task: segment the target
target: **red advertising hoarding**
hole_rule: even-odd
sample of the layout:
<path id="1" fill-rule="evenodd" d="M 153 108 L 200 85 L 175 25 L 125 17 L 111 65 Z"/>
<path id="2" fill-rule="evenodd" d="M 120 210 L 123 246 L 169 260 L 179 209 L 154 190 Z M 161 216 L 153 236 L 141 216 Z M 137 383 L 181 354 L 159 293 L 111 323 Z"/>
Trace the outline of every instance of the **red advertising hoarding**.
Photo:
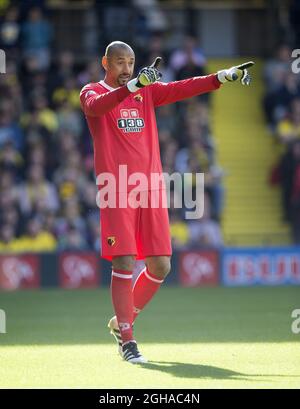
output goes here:
<path id="1" fill-rule="evenodd" d="M 40 258 L 36 255 L 0 255 L 0 288 L 6 290 L 28 289 L 32 289 L 40 287 Z"/>
<path id="2" fill-rule="evenodd" d="M 219 257 L 217 251 L 186 251 L 180 253 L 179 258 L 179 274 L 180 284 L 185 287 L 212 286 L 217 286 L 219 282 Z"/>
<path id="3" fill-rule="evenodd" d="M 59 257 L 59 281 L 62 288 L 74 289 L 75 288 L 91 288 L 98 287 L 100 282 L 100 275 L 98 258 L 96 254 L 91 252 L 85 252 L 81 253 L 62 253 Z"/>

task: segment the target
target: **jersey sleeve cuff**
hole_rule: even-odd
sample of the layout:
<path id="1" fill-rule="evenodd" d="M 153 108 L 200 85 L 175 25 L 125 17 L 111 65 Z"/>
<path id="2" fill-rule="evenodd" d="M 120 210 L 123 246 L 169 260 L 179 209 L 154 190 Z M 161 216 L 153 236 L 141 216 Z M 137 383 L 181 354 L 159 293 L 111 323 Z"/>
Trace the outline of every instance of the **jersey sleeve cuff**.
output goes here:
<path id="1" fill-rule="evenodd" d="M 139 90 L 140 88 L 136 86 L 137 80 L 136 78 L 135 78 L 131 80 L 127 83 L 127 87 L 130 92 L 133 93 Z"/>

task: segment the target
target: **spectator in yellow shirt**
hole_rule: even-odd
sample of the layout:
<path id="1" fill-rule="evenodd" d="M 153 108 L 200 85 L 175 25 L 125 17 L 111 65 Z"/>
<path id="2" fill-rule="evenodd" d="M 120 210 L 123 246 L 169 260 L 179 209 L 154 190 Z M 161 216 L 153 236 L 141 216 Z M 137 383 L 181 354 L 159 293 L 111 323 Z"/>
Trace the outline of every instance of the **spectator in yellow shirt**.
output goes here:
<path id="1" fill-rule="evenodd" d="M 49 133 L 53 133 L 57 131 L 59 126 L 58 122 L 57 113 L 49 107 L 48 101 L 46 96 L 42 94 L 37 93 L 33 100 L 32 107 L 32 111 L 24 113 L 21 117 L 21 123 L 23 127 L 27 127 L 30 123 L 32 119 L 32 115 L 37 117 L 37 123 L 41 126 L 45 127 Z"/>
<path id="2" fill-rule="evenodd" d="M 280 141 L 284 144 L 288 144 L 300 138 L 300 99 L 296 99 L 292 102 L 291 109 L 291 113 L 290 118 L 284 119 L 279 122 L 277 128 L 277 134 Z"/>
<path id="3" fill-rule="evenodd" d="M 15 237 L 14 227 L 10 224 L 7 223 L 2 225 L 0 229 L 0 253 L 8 253 L 15 252 L 18 247 L 18 241 Z"/>
<path id="4" fill-rule="evenodd" d="M 37 217 L 32 217 L 27 221 L 26 230 L 26 234 L 20 238 L 20 242 L 19 245 L 20 251 L 25 252 L 50 252 L 56 250 L 57 246 L 57 242 L 54 236 L 50 232 L 42 230 L 42 224 Z"/>
<path id="5" fill-rule="evenodd" d="M 80 90 L 77 85 L 75 77 L 70 77 L 66 78 L 63 85 L 55 89 L 52 96 L 53 101 L 56 105 L 60 105 L 62 103 L 66 100 L 69 102 L 70 106 L 74 109 L 79 109 L 80 107 L 80 101 L 78 97 Z"/>

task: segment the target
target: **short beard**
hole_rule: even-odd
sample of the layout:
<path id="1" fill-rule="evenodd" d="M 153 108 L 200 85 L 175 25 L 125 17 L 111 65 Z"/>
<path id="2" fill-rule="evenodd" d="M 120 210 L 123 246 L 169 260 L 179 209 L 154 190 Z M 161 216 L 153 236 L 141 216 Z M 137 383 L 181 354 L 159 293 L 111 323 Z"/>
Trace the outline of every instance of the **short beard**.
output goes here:
<path id="1" fill-rule="evenodd" d="M 124 79 L 118 78 L 118 84 L 122 86 L 122 85 L 126 85 L 130 79 L 131 78 Z"/>

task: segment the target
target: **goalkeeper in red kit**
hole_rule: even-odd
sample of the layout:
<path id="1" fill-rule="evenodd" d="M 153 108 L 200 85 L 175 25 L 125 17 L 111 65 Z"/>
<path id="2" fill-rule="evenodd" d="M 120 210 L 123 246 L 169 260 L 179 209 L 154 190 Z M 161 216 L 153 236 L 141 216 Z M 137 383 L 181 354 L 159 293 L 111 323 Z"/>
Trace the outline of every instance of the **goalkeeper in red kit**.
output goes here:
<path id="1" fill-rule="evenodd" d="M 167 208 L 159 202 L 159 206 L 152 206 L 151 195 L 156 194 L 164 196 L 164 186 L 141 185 L 135 186 L 125 184 L 119 169 L 126 165 L 127 175 L 143 174 L 149 182 L 152 174 L 162 174 L 158 135 L 154 108 L 218 89 L 223 82 L 240 80 L 243 85 L 249 85 L 250 77 L 247 70 L 253 63 L 251 62 L 220 71 L 214 74 L 196 77 L 174 82 L 164 83 L 159 81 L 161 76 L 158 70 L 159 57 L 151 66 L 143 68 L 134 79 L 131 79 L 134 71 L 135 55 L 131 47 L 124 42 L 116 41 L 107 46 L 105 54 L 101 60 L 106 73 L 104 80 L 86 85 L 80 92 L 81 107 L 86 117 L 93 142 L 96 177 L 109 174 L 115 178 L 115 193 L 122 202 L 100 209 L 102 257 L 112 261 L 111 294 L 115 315 L 109 322 L 108 327 L 118 343 L 119 352 L 123 359 L 132 363 L 142 363 L 147 362 L 138 349 L 133 333 L 133 324 L 137 316 L 158 290 L 170 270 L 171 245 L 168 214 Z M 143 195 L 146 206 L 130 206 L 127 200 L 132 189 L 138 190 Z M 146 266 L 132 286 L 132 273 L 136 259 L 144 259 Z"/>

